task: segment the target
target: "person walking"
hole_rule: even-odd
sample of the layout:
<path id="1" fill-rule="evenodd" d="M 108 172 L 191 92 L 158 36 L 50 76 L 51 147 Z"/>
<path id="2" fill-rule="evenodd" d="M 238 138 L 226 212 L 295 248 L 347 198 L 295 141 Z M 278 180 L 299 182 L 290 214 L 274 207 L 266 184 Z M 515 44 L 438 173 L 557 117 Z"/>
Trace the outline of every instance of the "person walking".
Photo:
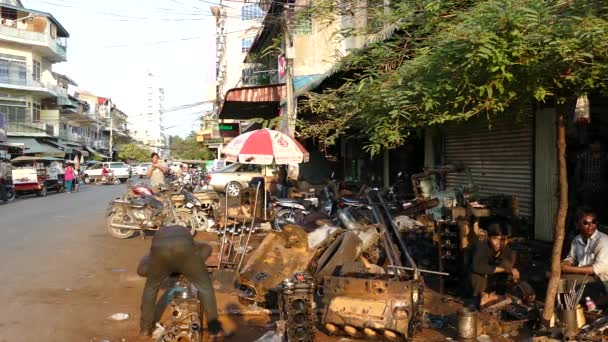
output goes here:
<path id="1" fill-rule="evenodd" d="M 75 171 L 73 167 L 71 162 L 67 162 L 67 166 L 65 169 L 65 173 L 64 177 L 66 189 L 68 193 L 72 193 L 72 188 L 73 182 L 75 178 Z"/>

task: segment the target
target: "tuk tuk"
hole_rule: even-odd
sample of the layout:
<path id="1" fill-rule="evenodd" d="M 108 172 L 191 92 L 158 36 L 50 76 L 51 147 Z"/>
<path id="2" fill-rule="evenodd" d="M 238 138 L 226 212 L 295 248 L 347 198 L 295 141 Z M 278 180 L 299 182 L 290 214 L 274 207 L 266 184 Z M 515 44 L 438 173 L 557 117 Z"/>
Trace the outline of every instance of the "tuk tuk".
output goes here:
<path id="1" fill-rule="evenodd" d="M 22 156 L 10 160 L 14 167 L 12 171 L 13 184 L 17 195 L 21 195 L 25 193 L 34 193 L 38 196 L 43 197 L 47 195 L 47 191 L 51 189 L 59 193 L 64 191 L 64 165 L 65 161 L 63 159 L 48 157 L 40 157 Z"/>

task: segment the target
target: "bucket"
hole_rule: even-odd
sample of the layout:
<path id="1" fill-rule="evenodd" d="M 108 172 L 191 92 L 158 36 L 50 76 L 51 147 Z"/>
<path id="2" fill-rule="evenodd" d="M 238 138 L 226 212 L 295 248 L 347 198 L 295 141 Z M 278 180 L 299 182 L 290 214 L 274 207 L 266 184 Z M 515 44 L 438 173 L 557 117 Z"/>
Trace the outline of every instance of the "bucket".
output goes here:
<path id="1" fill-rule="evenodd" d="M 477 317 L 476 312 L 471 310 L 467 308 L 462 308 L 458 314 L 458 335 L 459 339 L 466 340 L 476 340 L 477 336 Z"/>

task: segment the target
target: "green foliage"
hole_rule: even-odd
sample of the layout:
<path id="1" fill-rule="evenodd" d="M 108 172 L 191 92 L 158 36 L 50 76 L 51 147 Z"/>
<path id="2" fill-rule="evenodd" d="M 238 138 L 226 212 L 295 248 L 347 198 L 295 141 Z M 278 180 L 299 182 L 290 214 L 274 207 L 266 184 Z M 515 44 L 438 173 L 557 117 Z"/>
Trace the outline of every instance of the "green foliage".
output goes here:
<path id="1" fill-rule="evenodd" d="M 206 160 L 213 159 L 213 153 L 204 145 L 196 141 L 196 133 L 192 132 L 188 137 L 184 138 L 177 136 L 171 137 L 171 153 L 172 157 L 176 159 L 189 160 Z"/>
<path id="2" fill-rule="evenodd" d="M 496 0 L 476 1 L 454 0 L 413 0 L 392 5 L 390 13 L 375 10 L 372 20 L 397 27 L 397 33 L 391 40 L 368 45 L 364 50 L 348 55 L 341 63 L 343 84 L 320 94 L 311 93 L 306 104 L 314 116 L 299 128 L 301 134 L 330 144 L 347 132 L 359 132 L 369 139 L 368 151 L 374 155 L 386 148 L 393 148 L 403 144 L 413 129 L 483 115 L 489 118 L 508 112 L 524 112 L 535 102 L 564 103 L 583 93 L 607 92 L 608 86 L 608 2 L 589 0 Z"/>
<path id="3" fill-rule="evenodd" d="M 122 144 L 119 148 L 118 158 L 122 160 L 134 160 L 140 162 L 148 161 L 150 158 L 151 151 L 148 149 L 136 144 Z"/>

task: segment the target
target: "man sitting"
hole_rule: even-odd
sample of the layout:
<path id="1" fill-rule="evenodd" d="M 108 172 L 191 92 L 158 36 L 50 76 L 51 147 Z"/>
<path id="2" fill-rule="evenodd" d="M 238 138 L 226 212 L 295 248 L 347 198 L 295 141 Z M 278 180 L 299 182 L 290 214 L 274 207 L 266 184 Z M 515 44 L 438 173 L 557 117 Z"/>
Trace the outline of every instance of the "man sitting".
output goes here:
<path id="1" fill-rule="evenodd" d="M 604 296 L 608 288 L 608 235 L 597 230 L 597 215 L 595 211 L 588 207 L 582 207 L 577 211 L 575 219 L 579 233 L 572 242 L 568 255 L 561 264 L 562 278 L 572 281 L 577 280 L 579 284 L 587 277 L 588 284 L 586 288 L 585 293 Z"/>
<path id="2" fill-rule="evenodd" d="M 487 228 L 487 239 L 479 241 L 474 248 L 471 269 L 470 278 L 472 290 L 473 304 L 478 310 L 484 304 L 492 300 L 492 292 L 503 296 L 507 289 L 509 278 L 512 276 L 513 281 L 518 282 L 520 276 L 519 271 L 514 267 L 515 259 L 515 253 L 511 251 L 507 245 L 510 225 L 506 220 L 493 219 Z"/>

